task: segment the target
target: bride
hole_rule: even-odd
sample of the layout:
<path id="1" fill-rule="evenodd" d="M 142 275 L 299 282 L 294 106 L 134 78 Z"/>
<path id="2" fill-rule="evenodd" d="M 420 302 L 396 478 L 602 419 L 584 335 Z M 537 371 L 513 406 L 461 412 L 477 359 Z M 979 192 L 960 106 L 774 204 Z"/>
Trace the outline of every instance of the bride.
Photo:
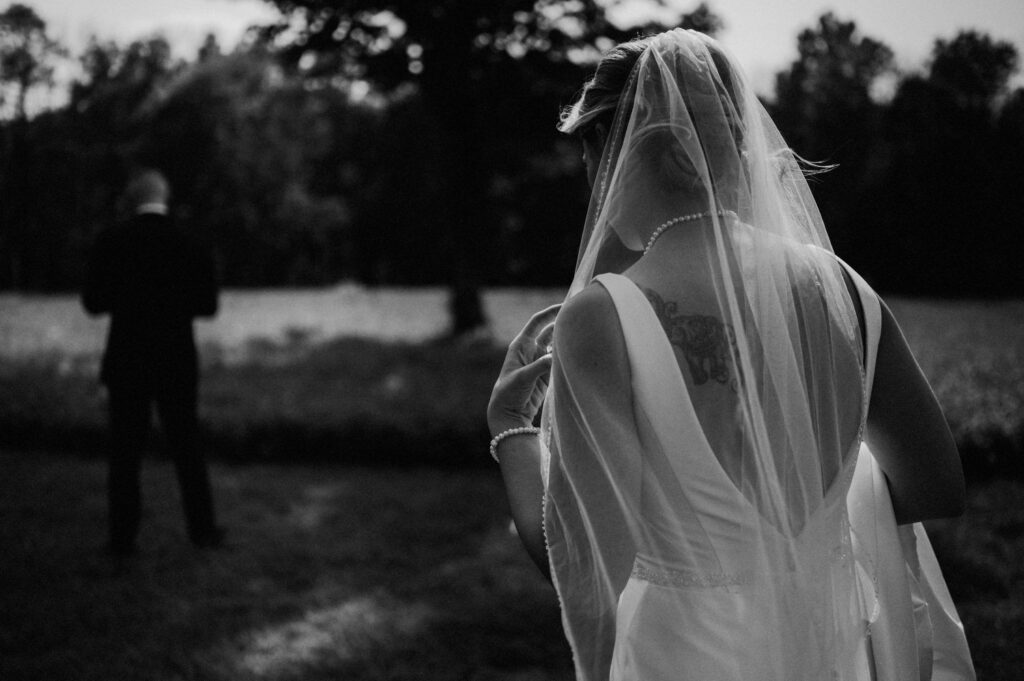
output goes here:
<path id="1" fill-rule="evenodd" d="M 675 30 L 618 46 L 606 54 L 576 104 L 563 115 L 560 129 L 581 137 L 592 194 L 573 283 L 565 303 L 536 314 L 511 345 L 488 408 L 492 455 L 499 460 L 514 520 L 527 551 L 556 587 L 578 679 L 700 680 L 971 679 L 974 673 L 958 618 L 919 520 L 960 514 L 964 506 L 964 485 L 958 455 L 939 407 L 889 310 L 860 277 L 832 254 L 826 231 L 795 156 L 786 146 L 733 59 L 716 41 L 693 31 Z"/>

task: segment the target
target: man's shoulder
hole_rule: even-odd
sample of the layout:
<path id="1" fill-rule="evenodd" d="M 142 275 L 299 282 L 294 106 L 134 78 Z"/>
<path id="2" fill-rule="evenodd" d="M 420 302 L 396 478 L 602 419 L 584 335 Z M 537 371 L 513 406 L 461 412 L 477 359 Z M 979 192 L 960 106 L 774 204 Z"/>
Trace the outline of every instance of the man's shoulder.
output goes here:
<path id="1" fill-rule="evenodd" d="M 169 245 L 174 244 L 191 245 L 194 240 L 189 233 L 173 216 L 155 213 L 144 213 L 131 216 L 120 226 L 128 239 L 158 239 Z"/>
<path id="2" fill-rule="evenodd" d="M 138 231 L 142 228 L 171 229 L 174 225 L 169 216 L 152 213 L 143 213 L 121 217 L 111 224 L 100 231 L 97 238 L 113 239 L 124 238 Z"/>
<path id="3" fill-rule="evenodd" d="M 144 212 L 133 215 L 129 220 L 129 224 L 138 225 L 150 225 L 158 227 L 171 228 L 175 228 L 175 223 L 172 217 L 168 214 L 149 212 Z"/>
<path id="4" fill-rule="evenodd" d="M 192 258 L 204 251 L 193 237 L 170 217 L 157 214 L 140 214 L 125 218 L 99 232 L 96 237 L 95 248 L 102 251 L 133 252 L 142 249 L 148 252 L 155 248 L 168 256 L 175 257 L 180 253 Z"/>

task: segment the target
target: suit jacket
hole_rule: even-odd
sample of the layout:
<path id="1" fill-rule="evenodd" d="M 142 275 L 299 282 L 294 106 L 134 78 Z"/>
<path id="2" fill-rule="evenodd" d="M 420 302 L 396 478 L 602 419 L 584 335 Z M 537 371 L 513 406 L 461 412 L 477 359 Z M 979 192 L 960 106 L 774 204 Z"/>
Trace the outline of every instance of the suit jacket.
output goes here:
<path id="1" fill-rule="evenodd" d="M 162 384 L 197 381 L 198 376 L 197 358 L 192 323 L 194 317 L 215 315 L 217 308 L 217 290 L 211 256 L 165 216 L 153 213 L 143 213 L 100 234 L 90 256 L 83 295 L 83 306 L 92 315 L 110 313 L 111 319 L 100 379 L 107 384 Z"/>

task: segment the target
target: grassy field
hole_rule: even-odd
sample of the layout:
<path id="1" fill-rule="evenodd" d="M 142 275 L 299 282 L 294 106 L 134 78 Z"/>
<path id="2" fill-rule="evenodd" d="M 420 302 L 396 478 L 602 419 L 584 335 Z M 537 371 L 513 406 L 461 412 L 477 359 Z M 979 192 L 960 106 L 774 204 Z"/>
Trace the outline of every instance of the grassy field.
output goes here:
<path id="1" fill-rule="evenodd" d="M 234 364 L 248 361 L 264 347 L 327 342 L 342 337 L 357 337 L 388 341 L 421 342 L 443 335 L 448 328 L 447 290 L 435 288 L 365 288 L 351 283 L 331 288 L 283 290 L 229 290 L 221 293 L 219 314 L 211 320 L 199 320 L 196 325 L 197 337 L 208 362 Z M 76 295 L 31 295 L 0 293 L 0 357 L 15 359 L 44 355 L 60 355 L 68 359 L 68 366 L 77 361 L 95 361 L 103 349 L 106 319 L 86 316 Z M 493 336 L 500 342 L 509 342 L 533 312 L 560 301 L 565 293 L 550 289 L 495 289 L 484 292 L 483 303 Z"/>
<path id="2" fill-rule="evenodd" d="M 103 469 L 99 463 L 64 455 L 0 454 L 0 540 L 5 548 L 0 567 L 5 587 L 0 592 L 0 677 L 6 681 L 144 679 L 150 681 L 306 680 L 549 681 L 571 678 L 571 660 L 561 632 L 554 594 L 527 559 L 509 528 L 500 482 L 493 470 L 381 469 L 328 466 L 215 465 L 212 472 L 219 511 L 230 532 L 227 548 L 209 552 L 194 551 L 184 539 L 172 468 L 164 462 L 149 462 L 143 476 L 147 510 L 141 538 L 144 549 L 124 574 L 117 575 L 103 553 Z M 1024 654 L 1018 642 L 1024 619 L 1024 483 L 997 481 L 972 486 L 968 513 L 961 519 L 932 524 L 930 531 L 965 624 L 981 681 L 1021 679 Z"/>
<path id="3" fill-rule="evenodd" d="M 353 286 L 319 291 L 226 292 L 219 317 L 198 326 L 205 366 L 201 397 L 208 444 L 219 457 L 229 460 L 315 460 L 371 463 L 424 462 L 464 465 L 478 459 L 470 454 L 487 436 L 482 414 L 503 354 L 502 346 L 534 311 L 559 299 L 558 291 L 489 291 L 485 296 L 491 335 L 463 341 L 438 340 L 448 323 L 443 290 L 365 290 Z M 890 302 L 943 406 L 971 477 L 1024 476 L 1024 302 L 936 302 L 895 299 Z M 0 295 L 0 447 L 100 451 L 104 441 L 104 396 L 95 380 L 104 331 L 104 322 L 87 319 L 72 296 L 26 297 Z"/>
<path id="4" fill-rule="evenodd" d="M 438 289 L 366 289 L 344 286 L 326 290 L 225 292 L 217 319 L 196 324 L 204 367 L 201 400 L 207 444 L 217 456 L 229 460 L 310 460 L 380 463 L 424 463 L 462 465 L 479 460 L 474 449 L 487 438 L 484 409 L 508 341 L 533 312 L 560 299 L 558 291 L 493 290 L 484 294 L 485 311 L 492 322 L 487 336 L 458 340 L 447 339 L 446 291 Z M 85 317 L 75 297 L 0 295 L 0 446 L 100 452 L 105 445 L 105 396 L 96 381 L 106 322 Z"/>
<path id="5" fill-rule="evenodd" d="M 157 456 L 144 467 L 144 551 L 125 574 L 116 575 L 104 552 L 104 471 L 97 456 L 105 444 L 104 394 L 94 381 L 105 324 L 84 317 L 73 298 L 0 296 L 0 567 L 0 680 L 103 679 L 203 680 L 300 679 L 548 680 L 569 678 L 571 667 L 551 589 L 538 577 L 510 533 L 500 485 L 487 454 L 483 411 L 507 341 L 532 312 L 558 299 L 558 292 L 491 291 L 486 298 L 492 337 L 438 339 L 447 324 L 443 291 L 370 291 L 344 287 L 327 291 L 227 293 L 220 317 L 199 327 L 205 364 L 202 400 L 206 443 L 218 460 L 212 475 L 230 546 L 221 551 L 197 553 L 184 540 L 172 470 Z M 1024 679 L 1024 506 L 1024 302 L 985 303 L 889 301 L 949 417 L 970 477 L 968 513 L 961 519 L 930 524 L 935 546 L 965 622 L 981 681 Z"/>
<path id="6" fill-rule="evenodd" d="M 143 550 L 125 574 L 117 575 L 101 550 L 104 538 L 103 467 L 68 456 L 30 456 L 22 453 L 0 456 L 0 539 L 5 550 L 0 562 L 0 680 L 22 680 L 336 679 L 564 679 L 570 664 L 552 592 L 510 535 L 500 485 L 494 471 L 463 472 L 414 469 L 388 471 L 333 467 L 214 466 L 213 480 L 222 522 L 229 528 L 228 547 L 207 553 L 193 550 L 185 539 L 172 468 L 161 462 L 146 466 L 143 486 L 147 509 L 140 541 Z"/>
<path id="7" fill-rule="evenodd" d="M 570 667 L 553 592 L 527 560 L 510 531 L 500 483 L 494 471 L 388 470 L 315 466 L 214 466 L 213 478 L 222 520 L 231 529 L 227 549 L 210 552 L 193 551 L 184 540 L 172 469 L 155 461 L 145 467 L 143 486 L 147 510 L 141 538 L 143 551 L 121 575 L 100 551 L 103 537 L 103 472 L 100 464 L 67 456 L 30 456 L 23 453 L 0 456 L 0 535 L 5 588 L 0 593 L 0 676 L 4 680 L 55 679 L 239 680 L 246 679 L 446 680 L 465 679 L 549 680 L 570 678 Z M 1014 680 L 1024 664 L 1018 637 L 1024 626 L 1024 511 L 1019 504 L 1024 485 L 1013 482 L 991 482 L 973 487 L 966 517 L 933 524 L 931 534 L 965 622 L 981 680 Z"/>
<path id="8" fill-rule="evenodd" d="M 927 301 L 895 299 L 890 304 L 912 348 L 940 401 L 968 466 L 976 466 L 978 474 L 994 463 L 996 472 L 1024 476 L 1024 302 L 987 302 Z"/>

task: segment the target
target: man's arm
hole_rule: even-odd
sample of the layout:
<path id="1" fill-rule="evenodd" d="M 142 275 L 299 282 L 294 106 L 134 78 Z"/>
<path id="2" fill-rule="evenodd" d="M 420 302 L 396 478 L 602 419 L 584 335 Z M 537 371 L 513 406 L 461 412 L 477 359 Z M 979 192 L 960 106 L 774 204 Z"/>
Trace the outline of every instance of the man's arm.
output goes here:
<path id="1" fill-rule="evenodd" d="M 87 265 L 85 282 L 82 293 L 82 302 L 85 309 L 90 315 L 97 315 L 111 312 L 113 303 L 112 264 L 109 235 L 101 234 L 94 244 Z"/>
<path id="2" fill-rule="evenodd" d="M 193 265 L 192 295 L 189 304 L 191 315 L 199 317 L 213 317 L 218 311 L 218 286 L 214 263 L 211 253 L 208 249 L 199 244 L 193 243 L 191 247 L 193 252 Z"/>

